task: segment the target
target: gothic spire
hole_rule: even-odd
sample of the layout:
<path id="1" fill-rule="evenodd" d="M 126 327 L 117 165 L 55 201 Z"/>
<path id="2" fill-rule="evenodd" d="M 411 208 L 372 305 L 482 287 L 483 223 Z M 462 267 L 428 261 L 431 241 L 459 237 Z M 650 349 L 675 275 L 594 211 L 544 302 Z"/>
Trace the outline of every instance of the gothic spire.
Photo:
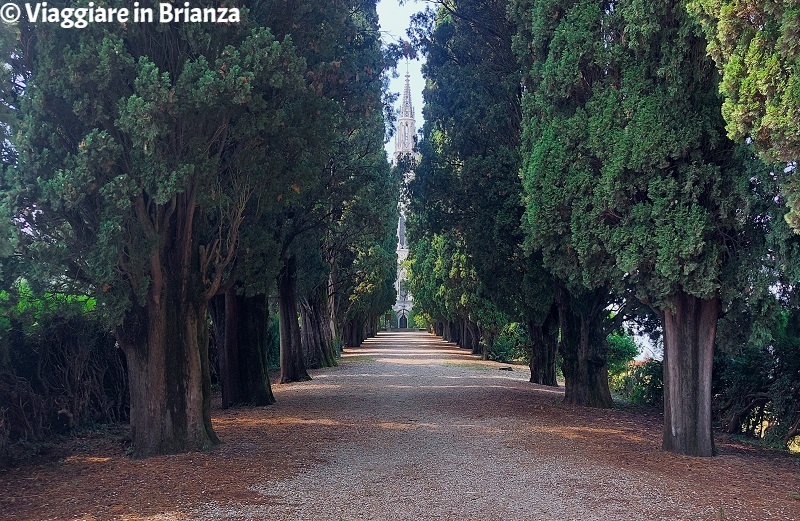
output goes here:
<path id="1" fill-rule="evenodd" d="M 410 81 L 410 76 L 408 71 L 405 76 L 405 84 L 403 94 L 400 118 L 414 118 L 414 111 L 411 100 Z"/>
<path id="2" fill-rule="evenodd" d="M 407 70 L 405 78 L 405 83 L 403 92 L 402 103 L 399 113 L 395 143 L 395 149 L 394 154 L 395 162 L 401 156 L 413 154 L 414 142 L 414 138 L 416 133 L 414 117 L 414 111 L 411 100 L 410 76 Z"/>

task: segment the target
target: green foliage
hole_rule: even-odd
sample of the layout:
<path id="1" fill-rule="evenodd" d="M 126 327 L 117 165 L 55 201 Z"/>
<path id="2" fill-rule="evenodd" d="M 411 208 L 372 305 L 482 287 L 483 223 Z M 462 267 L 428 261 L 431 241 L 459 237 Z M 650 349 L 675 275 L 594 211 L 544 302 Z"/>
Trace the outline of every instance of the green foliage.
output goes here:
<path id="1" fill-rule="evenodd" d="M 622 378 L 618 380 L 619 384 L 614 390 L 624 398 L 633 403 L 655 407 L 660 406 L 663 401 L 663 362 L 658 360 L 650 359 L 637 363 L 630 363 L 627 373 L 623 374 Z"/>
<path id="2" fill-rule="evenodd" d="M 632 337 L 623 331 L 615 331 L 607 336 L 607 360 L 609 380 L 609 386 L 611 390 L 629 399 L 633 388 L 637 385 L 633 383 L 632 376 L 632 372 L 635 367 L 633 363 L 635 358 L 639 353 L 639 349 Z"/>
<path id="3" fill-rule="evenodd" d="M 778 0 L 755 2 L 748 12 L 748 16 L 758 16 L 762 22 L 757 24 L 743 20 L 742 7 L 730 2 L 722 2 L 722 9 L 716 12 L 719 17 L 716 37 L 710 41 L 709 52 L 722 64 L 723 78 L 720 89 L 726 98 L 723 108 L 723 115 L 728 123 L 727 129 L 732 137 L 739 139 L 751 136 L 765 152 L 770 161 L 782 161 L 795 160 L 800 149 L 800 137 L 796 124 L 800 109 L 797 97 L 800 78 L 800 56 L 795 48 L 799 24 L 800 9 L 795 2 Z"/>
<path id="4" fill-rule="evenodd" d="M 745 3 L 728 0 L 694 0 L 689 3 L 689 8 L 701 21 L 709 41 L 708 52 L 714 59 L 723 76 L 719 91 L 726 97 L 721 110 L 727 124 L 726 129 L 731 138 L 740 141 L 751 138 L 762 157 L 769 162 L 796 162 L 800 156 L 800 130 L 796 122 L 800 119 L 800 52 L 797 43 L 800 26 L 800 7 L 795 0 L 761 0 Z M 796 232 L 800 233 L 800 179 L 795 168 L 786 177 L 784 187 L 785 199 L 791 211 L 786 218 Z"/>
<path id="5" fill-rule="evenodd" d="M 449 234 L 436 234 L 430 239 L 417 239 L 412 243 L 409 255 L 410 263 L 408 273 L 411 292 L 414 296 L 415 313 L 422 313 L 437 320 L 452 320 L 467 318 L 480 327 L 499 332 L 507 319 L 497 308 L 487 294 L 485 286 L 479 278 L 466 251 L 466 246 L 460 238 Z"/>
<path id="6" fill-rule="evenodd" d="M 754 438 L 763 438 L 768 444 L 783 447 L 789 446 L 796 437 L 800 436 L 800 395 L 797 391 L 800 387 L 800 329 L 798 325 L 798 310 L 776 310 L 757 320 L 757 327 L 750 329 L 750 335 L 736 348 L 719 352 L 715 358 L 715 414 L 722 427 L 729 433 L 741 434 Z M 738 325 L 732 316 L 721 323 L 721 329 L 728 334 L 723 338 L 731 338 L 729 329 Z"/>
<path id="7" fill-rule="evenodd" d="M 279 322 L 279 317 L 275 312 L 269 315 L 269 321 L 267 329 L 267 335 L 268 343 L 266 367 L 270 371 L 278 370 L 280 366 L 280 345 Z"/>
<path id="8" fill-rule="evenodd" d="M 739 208 L 746 208 L 747 179 L 733 145 L 723 138 L 714 73 L 709 60 L 700 58 L 704 44 L 697 27 L 680 5 L 634 2 L 603 11 L 598 3 L 578 2 L 515 1 L 521 29 L 517 42 L 527 88 L 523 103 L 525 112 L 523 181 L 528 195 L 525 221 L 531 246 L 542 250 L 545 264 L 555 275 L 571 284 L 593 288 L 613 283 L 621 294 L 625 287 L 619 283 L 635 286 L 638 296 L 659 307 L 678 290 L 703 298 L 710 298 L 720 290 L 727 252 L 726 239 L 740 231 Z"/>
<path id="9" fill-rule="evenodd" d="M 626 371 L 629 365 L 639 353 L 639 349 L 632 336 L 622 332 L 617 331 L 608 335 L 607 340 L 608 351 L 607 356 L 608 371 L 610 378 L 616 377 Z"/>
<path id="10" fill-rule="evenodd" d="M 544 274 L 535 262 L 529 263 L 521 251 L 522 235 L 519 226 L 523 208 L 519 175 L 520 109 L 520 72 L 511 48 L 512 25 L 506 15 L 506 2 L 494 0 L 458 0 L 439 4 L 436 11 L 429 9 L 417 17 L 412 28 L 414 42 L 427 58 L 422 72 L 426 76 L 425 98 L 425 123 L 419 145 L 420 159 L 409 187 L 410 201 L 409 235 L 412 243 L 423 240 L 436 242 L 435 236 L 448 236 L 458 247 L 457 273 L 469 274 L 471 289 L 462 284 L 458 306 L 448 287 L 459 283 L 453 280 L 436 291 L 433 280 L 445 281 L 443 274 L 433 275 L 434 264 L 417 261 L 416 274 L 430 273 L 427 285 L 419 284 L 425 311 L 437 321 L 469 316 L 492 336 L 505 324 L 506 316 L 526 321 L 550 306 L 553 296 L 538 283 Z M 451 299 L 437 309 L 433 299 Z M 416 251 L 411 257 L 421 259 L 422 251 Z"/>
<path id="11" fill-rule="evenodd" d="M 491 347 L 488 350 L 488 359 L 500 362 L 528 362 L 530 357 L 529 340 L 527 332 L 522 324 L 518 323 L 510 323 L 505 325 Z"/>
<path id="12" fill-rule="evenodd" d="M 344 0 L 330 3 L 323 7 L 309 2 L 309 13 L 297 13 L 291 33 L 310 65 L 319 60 L 317 78 L 321 90 L 330 103 L 314 121 L 328 136 L 325 142 L 313 150 L 301 149 L 298 153 L 309 154 L 315 161 L 312 182 L 301 187 L 294 203 L 276 218 L 276 240 L 285 257 L 294 254 L 301 260 L 302 293 L 307 294 L 324 286 L 328 288 L 337 325 L 334 335 L 338 336 L 346 324 L 364 321 L 378 316 L 395 301 L 393 286 L 396 276 L 396 229 L 398 214 L 397 204 L 400 191 L 400 172 L 390 168 L 383 146 L 384 126 L 383 116 L 384 70 L 391 65 L 391 59 L 382 51 L 374 2 Z M 317 32 L 307 25 L 307 16 L 322 20 Z"/>
<path id="13" fill-rule="evenodd" d="M 143 24 L 130 31 L 121 26 L 99 24 L 74 32 L 42 25 L 22 32 L 35 43 L 24 57 L 31 70 L 21 108 L 25 121 L 16 144 L 20 152 L 14 213 L 32 232 L 26 248 L 31 282 L 50 284 L 56 280 L 93 295 L 111 323 L 118 323 L 133 305 L 142 305 L 151 280 L 158 278 L 151 264 L 167 257 L 169 248 L 185 247 L 193 258 L 192 293 L 211 296 L 228 275 L 243 218 L 241 209 L 250 199 L 261 196 L 264 203 L 290 181 L 274 173 L 289 171 L 286 156 L 268 147 L 287 148 L 298 141 L 299 120 L 310 120 L 307 111 L 315 108 L 304 81 L 304 64 L 290 40 L 279 40 L 256 19 L 246 16 L 242 23 L 222 29 L 218 24 L 164 26 Z M 177 228 L 172 216 L 190 228 Z M 193 218 L 198 209 L 203 217 Z"/>
<path id="14" fill-rule="evenodd" d="M 65 31 L 54 25 L 20 25 L 20 43 L 13 52 L 0 37 L 7 60 L 21 55 L 20 66 L 12 71 L 25 79 L 13 144 L 20 157 L 3 170 L 0 188 L 9 188 L 9 199 L 0 201 L 0 209 L 8 208 L 15 227 L 24 228 L 19 253 L 26 258 L 26 276 L 37 291 L 90 294 L 108 325 L 115 326 L 120 346 L 133 359 L 167 364 L 163 415 L 147 419 L 147 425 L 165 421 L 176 428 L 132 431 L 156 451 L 203 443 L 204 434 L 212 439 L 208 395 L 200 407 L 196 386 L 206 387 L 205 313 L 209 300 L 234 282 L 246 296 L 267 293 L 284 260 L 291 257 L 307 268 L 304 289 L 317 290 L 328 283 L 328 273 L 353 267 L 344 282 L 334 280 L 336 295 L 343 295 L 347 314 L 387 306 L 395 263 L 387 239 L 396 207 L 382 141 L 383 59 L 374 2 L 338 0 L 323 4 L 307 1 L 294 2 L 290 10 L 280 1 L 249 3 L 238 24 L 94 24 L 79 31 Z M 201 423 L 186 417 L 202 409 L 206 433 L 189 432 Z M 138 362 L 129 366 L 144 373 L 136 381 L 147 387 L 148 372 Z M 154 440 L 168 431 L 186 440 Z M 195 335 L 199 336 L 201 357 L 188 355 L 197 350 Z M 151 412 L 130 415 L 141 422 Z"/>
<path id="15" fill-rule="evenodd" d="M 123 421 L 127 416 L 128 395 L 126 370 L 120 351 L 116 349 L 114 339 L 98 319 L 93 300 L 86 297 L 56 294 L 36 295 L 24 280 L 8 290 L 0 292 L 0 412 L 0 466 L 16 463 L 29 456 L 34 455 L 48 437 L 88 425 Z"/>
<path id="16" fill-rule="evenodd" d="M 411 318 L 409 322 L 410 326 L 411 327 L 422 330 L 426 330 L 430 327 L 431 321 L 427 314 L 418 312 L 416 309 L 412 308 L 411 314 Z"/>

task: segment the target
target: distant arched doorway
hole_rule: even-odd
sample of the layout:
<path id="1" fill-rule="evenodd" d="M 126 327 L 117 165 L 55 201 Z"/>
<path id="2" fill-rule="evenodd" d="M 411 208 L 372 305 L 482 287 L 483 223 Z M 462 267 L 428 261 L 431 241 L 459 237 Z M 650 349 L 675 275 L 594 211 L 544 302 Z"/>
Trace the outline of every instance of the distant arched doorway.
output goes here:
<path id="1" fill-rule="evenodd" d="M 402 315 L 399 319 L 399 327 L 400 329 L 404 329 L 408 328 L 408 320 L 406 316 Z"/>

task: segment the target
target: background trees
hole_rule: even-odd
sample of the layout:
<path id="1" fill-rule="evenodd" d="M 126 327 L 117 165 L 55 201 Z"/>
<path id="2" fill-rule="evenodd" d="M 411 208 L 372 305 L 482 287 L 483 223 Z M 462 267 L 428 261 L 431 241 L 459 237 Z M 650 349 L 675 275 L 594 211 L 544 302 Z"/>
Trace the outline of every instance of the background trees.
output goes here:
<path id="1" fill-rule="evenodd" d="M 426 56 L 425 124 L 411 192 L 412 281 L 417 304 L 443 323 L 436 331 L 461 342 L 444 325 L 462 316 L 473 316 L 483 297 L 509 318 L 527 324 L 532 349 L 532 380 L 545 381 L 534 360 L 559 346 L 568 401 L 582 405 L 611 406 L 606 365 L 608 337 L 626 320 L 660 318 L 665 348 L 665 449 L 692 454 L 712 454 L 712 395 L 717 404 L 717 385 L 712 392 L 712 363 L 718 318 L 724 316 L 722 338 L 730 341 L 729 328 L 743 308 L 755 316 L 785 316 L 796 305 L 783 281 L 798 280 L 792 264 L 793 240 L 782 228 L 783 213 L 773 207 L 780 197 L 765 188 L 784 174 L 761 163 L 745 146 L 746 131 L 731 132 L 730 113 L 763 114 L 762 157 L 791 162 L 795 157 L 774 155 L 791 144 L 795 125 L 788 124 L 794 81 L 794 6 L 765 4 L 757 8 L 775 15 L 771 23 L 746 22 L 729 7 L 721 16 L 731 27 L 717 27 L 719 41 L 708 49 L 717 58 L 723 45 L 756 55 L 746 60 L 751 76 L 742 80 L 744 58 L 730 57 L 735 78 L 722 81 L 723 92 L 740 83 L 744 92 L 722 105 L 714 63 L 707 57 L 704 33 L 684 4 L 605 3 L 520 0 L 505 4 L 475 1 L 442 2 L 418 18 L 413 35 Z M 458 268 L 463 257 L 477 281 L 465 287 Z M 777 355 L 776 341 L 755 343 Z M 769 70 L 780 61 L 782 74 L 767 78 Z M 739 141 L 726 140 L 723 114 L 729 119 L 729 135 Z M 734 352 L 722 347 L 723 358 L 736 359 Z M 757 107 L 742 108 L 746 97 Z M 791 414 L 779 424 L 795 423 Z M 514 32 L 513 44 L 502 36 Z"/>
<path id="2" fill-rule="evenodd" d="M 296 285 L 299 237 L 303 239 L 305 258 L 323 258 L 324 238 L 354 201 L 382 192 L 369 213 L 356 214 L 350 228 L 372 226 L 370 232 L 339 241 L 365 259 L 353 285 L 378 273 L 374 287 L 360 289 L 364 311 L 377 316 L 375 307 L 387 305 L 386 279 L 393 280 L 394 259 L 372 250 L 375 243 L 385 249 L 395 204 L 383 190 L 392 184 L 382 146 L 382 75 L 386 62 L 381 51 L 373 2 L 340 2 L 321 7 L 304 2 L 255 4 L 244 10 L 241 24 L 139 24 L 131 28 L 97 25 L 77 33 L 53 27 L 22 27 L 20 49 L 4 47 L 17 75 L 27 73 L 20 109 L 8 92 L 4 128 L 17 131 L 8 158 L 7 193 L 30 267 L 23 273 L 37 288 L 92 295 L 126 355 L 131 394 L 130 413 L 135 455 L 202 449 L 217 440 L 210 423 L 210 376 L 207 321 L 209 304 L 217 295 L 226 295 L 216 317 L 222 342 L 223 385 L 229 405 L 241 401 L 270 402 L 271 396 L 263 368 L 267 294 L 273 286 L 263 278 L 280 274 L 278 260 L 283 261 L 283 280 Z M 324 271 L 309 293 L 323 297 L 323 307 L 313 313 L 322 319 L 305 326 L 332 331 L 326 306 L 328 275 Z M 282 322 L 298 333 L 297 292 L 291 290 Z M 305 371 L 299 333 L 286 342 L 286 354 L 295 354 L 299 373 Z"/>
<path id="3" fill-rule="evenodd" d="M 550 325 L 557 320 L 549 311 L 553 300 L 547 291 L 527 291 L 535 287 L 541 290 L 540 278 L 548 276 L 533 262 L 529 262 L 522 248 L 523 236 L 518 226 L 523 209 L 519 173 L 520 114 L 520 73 L 511 46 L 512 24 L 506 16 L 506 2 L 492 1 L 437 2 L 437 11 L 430 10 L 417 18 L 413 36 L 427 59 L 423 72 L 427 78 L 420 160 L 409 188 L 411 213 L 409 231 L 411 240 L 442 244 L 442 240 L 458 245 L 459 254 L 474 280 L 457 307 L 450 305 L 446 315 L 437 315 L 432 301 L 416 297 L 425 284 L 420 280 L 414 293 L 418 305 L 435 320 L 445 322 L 464 320 L 465 329 L 474 328 L 484 345 L 474 342 L 476 349 L 489 350 L 505 319 L 520 321 L 540 332 L 543 322 L 550 316 Z M 543 335 L 531 335 L 532 364 L 541 360 L 533 378 L 539 383 L 555 385 L 555 341 L 536 341 Z M 421 261 L 422 250 L 413 250 L 411 256 L 413 264 Z M 422 265 L 411 271 L 424 279 Z M 458 334 L 461 343 L 474 336 Z"/>
<path id="4" fill-rule="evenodd" d="M 532 2 L 527 27 L 539 28 L 527 50 L 533 55 L 527 80 L 525 148 L 530 158 L 524 171 L 529 202 L 527 217 L 534 239 L 544 250 L 545 264 L 575 285 L 577 273 L 586 289 L 615 284 L 617 295 L 630 286 L 638 298 L 661 313 L 664 328 L 665 450 L 708 456 L 713 452 L 711 429 L 711 363 L 717 319 L 721 312 L 720 290 L 725 284 L 724 267 L 743 245 L 739 240 L 747 214 L 747 173 L 734 145 L 723 138 L 713 65 L 703 55 L 705 44 L 697 25 L 683 6 L 628 4 L 602 9 L 594 4 Z"/>
<path id="5" fill-rule="evenodd" d="M 712 417 L 729 430 L 789 442 L 798 434 L 797 381 L 798 238 L 784 224 L 786 201 L 793 208 L 796 149 L 796 5 L 763 1 L 742 17 L 739 5 L 684 4 L 542 0 L 446 0 L 417 17 L 411 36 L 426 57 L 425 121 L 410 184 L 411 289 L 418 309 L 437 333 L 488 358 L 516 343 L 527 343 L 532 382 L 554 386 L 560 365 L 568 403 L 609 408 L 608 363 L 631 346 L 618 336 L 626 320 L 657 321 L 664 334 L 665 449 L 700 455 L 713 453 Z M 281 381 L 306 380 L 308 368 L 335 364 L 341 345 L 356 346 L 378 330 L 378 320 L 394 301 L 397 198 L 403 166 L 391 169 L 383 149 L 385 99 L 383 72 L 395 59 L 381 46 L 374 1 L 277 1 L 249 3 L 238 26 L 94 26 L 78 32 L 43 26 L 3 27 L 0 44 L 8 66 L 3 69 L 1 208 L 9 218 L 1 222 L 0 277 L 7 316 L 17 313 L 22 287 L 30 287 L 31 300 L 83 295 L 126 353 L 133 437 L 137 455 L 203 448 L 216 441 L 210 419 L 209 312 L 214 329 L 224 405 L 272 403 L 266 363 L 274 339 L 267 327 L 271 315 L 280 314 Z M 7 384 L 21 374 L 14 364 L 11 336 L 29 334 L 20 320 L 4 317 L 0 375 Z M 747 149 L 750 140 L 762 159 L 780 162 L 772 169 Z M 724 73 L 720 81 L 708 51 Z"/>
<path id="6" fill-rule="evenodd" d="M 98 26 L 76 34 L 38 26 L 31 34 L 29 61 L 32 74 L 26 86 L 23 109 L 25 124 L 18 144 L 20 185 L 16 214 L 30 231 L 29 252 L 51 271 L 42 281 L 66 282 L 75 291 L 95 293 L 116 329 L 117 340 L 126 354 L 131 387 L 131 426 L 137 455 L 199 449 L 215 440 L 209 416 L 206 316 L 208 301 L 220 290 L 235 255 L 245 208 L 263 184 L 258 179 L 271 158 L 260 143 L 280 139 L 281 119 L 293 117 L 284 101 L 308 93 L 301 75 L 302 64 L 289 42 L 280 43 L 255 19 L 236 28 L 193 30 L 188 26 L 164 27 L 142 24 L 131 30 Z"/>
<path id="7" fill-rule="evenodd" d="M 788 176 L 784 183 L 783 192 L 790 210 L 785 219 L 800 233 L 800 181 L 797 174 L 796 163 L 800 154 L 800 130 L 797 123 L 800 112 L 800 53 L 797 34 L 800 29 L 800 6 L 793 0 L 765 0 L 745 4 L 728 1 L 713 1 L 697 0 L 689 3 L 690 9 L 702 22 L 709 42 L 708 51 L 722 72 L 720 91 L 724 97 L 722 113 L 727 123 L 728 135 L 735 140 L 751 139 L 765 161 L 789 163 Z"/>

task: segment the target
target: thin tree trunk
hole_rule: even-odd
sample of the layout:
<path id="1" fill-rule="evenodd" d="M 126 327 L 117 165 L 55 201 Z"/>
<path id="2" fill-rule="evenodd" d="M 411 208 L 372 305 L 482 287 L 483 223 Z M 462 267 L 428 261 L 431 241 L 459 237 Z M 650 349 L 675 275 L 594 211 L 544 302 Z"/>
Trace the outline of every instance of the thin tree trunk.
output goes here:
<path id="1" fill-rule="evenodd" d="M 460 346 L 461 344 L 460 326 L 460 322 L 452 321 L 450 325 L 449 331 L 450 330 L 451 337 L 450 341 Z"/>
<path id="2" fill-rule="evenodd" d="M 314 324 L 313 312 L 312 305 L 308 297 L 301 297 L 299 301 L 299 305 L 301 329 L 301 342 L 305 358 L 307 368 L 316 369 L 322 367 L 321 358 L 321 348 L 318 328 Z"/>
<path id="3" fill-rule="evenodd" d="M 211 383 L 211 372 L 209 354 L 210 331 L 208 325 L 208 305 L 204 304 L 204 309 L 199 316 L 198 325 L 198 345 L 200 357 L 201 371 L 201 382 L 202 402 L 203 420 L 206 432 L 212 444 L 219 444 L 222 443 L 213 428 L 211 413 L 211 402 L 212 398 Z"/>
<path id="4" fill-rule="evenodd" d="M 338 300 L 338 294 L 336 291 L 338 284 L 334 274 L 335 270 L 331 270 L 328 277 L 327 298 L 325 302 L 329 321 L 329 326 L 333 340 L 339 339 L 340 346 L 345 342 L 341 341 L 343 335 L 342 328 L 338 315 L 338 309 L 339 305 Z"/>
<path id="5" fill-rule="evenodd" d="M 301 334 L 298 319 L 296 288 L 296 271 L 295 260 L 293 256 L 288 258 L 278 278 L 280 334 L 280 355 L 281 383 L 310 380 L 311 376 L 307 372 L 301 340 Z"/>
<path id="6" fill-rule="evenodd" d="M 667 451 L 694 456 L 713 456 L 715 451 L 711 421 L 711 388 L 713 357 L 713 350 L 720 307 L 719 299 L 704 300 L 681 291 L 670 300 L 671 308 L 664 310 L 664 424 L 662 448 Z"/>
<path id="7" fill-rule="evenodd" d="M 494 346 L 498 333 L 496 329 L 483 329 L 481 335 L 486 341 L 486 346 L 483 352 L 482 360 L 488 360 L 489 353 L 493 350 Z"/>
<path id="8" fill-rule="evenodd" d="M 364 338 L 363 338 L 365 326 L 363 320 L 355 317 L 348 322 L 345 328 L 345 342 L 348 347 L 356 347 L 360 346 Z"/>

